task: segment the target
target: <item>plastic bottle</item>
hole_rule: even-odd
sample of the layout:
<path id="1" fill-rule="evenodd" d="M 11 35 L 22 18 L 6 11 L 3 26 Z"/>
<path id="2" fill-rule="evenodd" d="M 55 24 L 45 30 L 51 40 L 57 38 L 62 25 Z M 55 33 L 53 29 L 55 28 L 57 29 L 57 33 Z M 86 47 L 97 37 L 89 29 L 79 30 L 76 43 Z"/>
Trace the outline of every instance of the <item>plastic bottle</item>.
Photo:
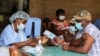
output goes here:
<path id="1" fill-rule="evenodd" d="M 43 51 L 43 45 L 41 44 L 41 40 L 40 38 L 36 47 L 36 56 L 41 56 Z"/>

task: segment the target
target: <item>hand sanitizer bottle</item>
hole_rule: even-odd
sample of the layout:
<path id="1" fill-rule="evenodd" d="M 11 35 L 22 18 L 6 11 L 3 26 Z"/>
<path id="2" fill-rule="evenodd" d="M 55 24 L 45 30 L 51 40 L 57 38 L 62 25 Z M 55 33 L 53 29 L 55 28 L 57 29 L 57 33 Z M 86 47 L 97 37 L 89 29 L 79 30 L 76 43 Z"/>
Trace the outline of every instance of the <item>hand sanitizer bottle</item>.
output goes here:
<path id="1" fill-rule="evenodd" d="M 36 47 L 36 56 L 41 56 L 43 51 L 43 45 L 41 44 L 41 40 L 40 38 Z"/>

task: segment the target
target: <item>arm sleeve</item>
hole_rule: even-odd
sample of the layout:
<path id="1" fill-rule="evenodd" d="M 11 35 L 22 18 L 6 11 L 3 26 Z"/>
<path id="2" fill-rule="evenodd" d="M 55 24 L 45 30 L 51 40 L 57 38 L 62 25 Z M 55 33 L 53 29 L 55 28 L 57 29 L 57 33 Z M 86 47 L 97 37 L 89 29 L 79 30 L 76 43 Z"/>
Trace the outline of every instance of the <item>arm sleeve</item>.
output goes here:
<path id="1" fill-rule="evenodd" d="M 9 45 L 16 42 L 16 38 L 14 32 L 13 33 L 12 29 L 7 29 L 7 28 L 2 32 L 1 37 L 2 37 L 4 41 L 4 45 Z"/>
<path id="2" fill-rule="evenodd" d="M 95 39 L 96 34 L 94 33 L 96 33 L 95 28 L 94 30 L 91 26 L 91 28 L 85 30 L 86 33 L 90 33 L 88 34 L 90 35 Z"/>

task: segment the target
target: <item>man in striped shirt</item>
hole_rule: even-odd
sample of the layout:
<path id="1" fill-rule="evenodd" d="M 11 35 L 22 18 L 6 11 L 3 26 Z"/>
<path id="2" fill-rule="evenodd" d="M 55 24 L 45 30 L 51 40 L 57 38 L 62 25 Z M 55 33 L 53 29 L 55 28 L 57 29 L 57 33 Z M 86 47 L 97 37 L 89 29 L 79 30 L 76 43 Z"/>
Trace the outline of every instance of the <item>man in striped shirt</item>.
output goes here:
<path id="1" fill-rule="evenodd" d="M 67 44 L 64 44 L 63 47 L 64 50 L 68 50 L 77 52 L 82 53 L 88 54 L 88 56 L 100 56 L 100 52 L 99 54 L 100 50 L 100 32 L 98 28 L 91 23 L 92 18 L 90 13 L 86 10 L 81 10 L 78 14 L 73 17 L 75 20 L 75 27 L 79 30 L 77 31 L 82 31 L 78 34 L 80 35 L 81 33 L 81 36 L 79 37 L 77 35 L 75 36 L 77 36 L 76 39 L 77 37 L 79 38 L 81 38 L 83 39 L 82 45 L 77 47 L 72 46 L 68 45 L 71 43 Z"/>

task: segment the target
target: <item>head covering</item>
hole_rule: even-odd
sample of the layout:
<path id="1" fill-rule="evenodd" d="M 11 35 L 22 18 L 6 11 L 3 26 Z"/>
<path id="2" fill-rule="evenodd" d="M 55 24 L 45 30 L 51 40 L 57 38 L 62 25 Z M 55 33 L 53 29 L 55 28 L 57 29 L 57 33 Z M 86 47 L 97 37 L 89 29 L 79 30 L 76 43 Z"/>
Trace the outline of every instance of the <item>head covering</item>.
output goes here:
<path id="1" fill-rule="evenodd" d="M 87 21 L 91 21 L 92 19 L 90 12 L 89 12 L 86 10 L 82 10 L 78 12 L 77 15 L 74 16 L 75 19 L 78 20 L 86 19 Z"/>
<path id="2" fill-rule="evenodd" d="M 56 12 L 56 17 L 59 17 L 61 15 L 65 15 L 65 13 L 64 9 L 57 9 Z"/>
<path id="3" fill-rule="evenodd" d="M 75 22 L 75 18 L 71 18 L 73 19 L 69 20 L 69 24 L 70 23 L 74 24 Z"/>
<path id="4" fill-rule="evenodd" d="M 24 19 L 26 20 L 30 18 L 30 17 L 26 12 L 22 11 L 18 11 L 12 15 L 9 20 L 10 20 L 11 23 L 15 20 L 19 18 Z"/>
<path id="5" fill-rule="evenodd" d="M 69 20 L 69 23 L 75 23 L 77 21 L 75 20 L 79 20 L 86 19 L 87 21 L 91 21 L 92 19 L 91 14 L 86 10 L 82 10 L 80 11 L 75 15 L 73 16 L 71 20 Z"/>

